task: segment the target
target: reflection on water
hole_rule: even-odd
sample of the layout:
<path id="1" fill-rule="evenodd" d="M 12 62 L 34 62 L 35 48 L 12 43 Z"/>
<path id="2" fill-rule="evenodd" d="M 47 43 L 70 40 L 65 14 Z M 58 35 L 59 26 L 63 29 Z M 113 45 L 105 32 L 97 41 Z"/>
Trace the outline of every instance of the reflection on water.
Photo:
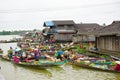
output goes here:
<path id="1" fill-rule="evenodd" d="M 25 67 L 17 65 L 14 64 L 15 69 L 17 70 L 17 68 L 19 68 L 23 69 L 24 67 L 24 69 L 33 73 L 36 74 L 44 75 L 50 77 L 52 76 L 51 72 L 50 72 L 45 68 L 37 68 L 27 67 L 23 66 Z"/>
<path id="2" fill-rule="evenodd" d="M 48 67 L 47 70 L 51 71 L 55 70 L 53 71 L 60 71 L 65 70 L 60 66 L 51 66 L 53 67 Z"/>
<path id="3" fill-rule="evenodd" d="M 10 62 L 1 60 L 0 62 L 1 68 L 2 75 L 3 73 L 6 79 L 7 80 L 22 80 L 20 79 L 24 80 L 28 80 L 29 79 L 30 80 L 34 80 L 35 79 L 36 80 L 40 77 L 44 77 L 42 78 L 47 77 L 45 78 L 49 77 L 47 78 L 52 77 L 51 71 L 50 73 L 48 70 L 44 69 L 38 68 L 24 67 L 16 65 Z M 26 77 L 27 79 L 25 79 Z"/>
<path id="4" fill-rule="evenodd" d="M 35 68 L 27 67 L 19 66 L 7 61 L 0 60 L 0 64 L 1 68 L 0 73 L 4 75 L 6 79 L 7 80 L 120 80 L 120 73 L 112 73 L 100 71 L 94 70 L 83 68 L 69 64 L 66 64 L 59 67 L 49 67 L 45 69 Z M 11 45 L 14 49 L 16 47 L 16 43 L 4 43 L 6 44 L 0 43 L 0 48 L 1 48 L 4 50 L 5 54 Z"/>

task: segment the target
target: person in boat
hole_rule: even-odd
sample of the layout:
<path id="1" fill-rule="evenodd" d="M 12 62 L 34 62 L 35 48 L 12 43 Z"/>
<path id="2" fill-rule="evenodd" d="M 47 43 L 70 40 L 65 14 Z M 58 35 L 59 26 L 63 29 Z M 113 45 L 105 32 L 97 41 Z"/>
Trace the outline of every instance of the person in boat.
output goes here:
<path id="1" fill-rule="evenodd" d="M 74 42 L 71 42 L 69 45 L 71 48 L 74 44 Z"/>
<path id="2" fill-rule="evenodd" d="M 70 49 L 68 50 L 69 56 L 70 61 L 71 60 L 75 60 L 76 58 L 76 57 L 72 49 Z"/>
<path id="3" fill-rule="evenodd" d="M 68 61 L 69 57 L 69 52 L 70 51 L 66 50 L 65 49 L 64 54 L 65 59 L 67 59 Z"/>
<path id="4" fill-rule="evenodd" d="M 29 52 L 32 53 L 33 52 L 33 48 L 31 46 Z"/>
<path id="5" fill-rule="evenodd" d="M 21 48 L 18 52 L 18 55 L 19 57 L 23 55 L 23 50 Z"/>
<path id="6" fill-rule="evenodd" d="M 35 45 L 35 49 L 33 50 L 34 54 L 35 61 L 36 60 L 38 60 L 38 52 L 39 52 L 37 47 Z"/>
<path id="7" fill-rule="evenodd" d="M 52 51 L 53 45 L 51 44 L 50 43 L 47 50 L 49 51 Z"/>
<path id="8" fill-rule="evenodd" d="M 52 44 L 54 42 L 53 39 L 50 39 L 49 42 L 49 44 Z"/>
<path id="9" fill-rule="evenodd" d="M 30 55 L 26 55 L 25 61 L 27 62 L 31 62 L 31 56 Z"/>
<path id="10" fill-rule="evenodd" d="M 58 48 L 55 54 L 55 56 L 56 58 L 61 60 L 61 61 L 66 58 L 64 56 L 63 54 L 65 53 L 61 50 L 58 50 Z"/>
<path id="11" fill-rule="evenodd" d="M 66 47 L 61 43 L 60 46 L 62 48 Z"/>
<path id="12" fill-rule="evenodd" d="M 3 53 L 3 51 L 0 47 L 0 53 Z"/>
<path id="13" fill-rule="evenodd" d="M 80 48 L 83 48 L 83 44 L 81 42 L 79 45 Z"/>
<path id="14" fill-rule="evenodd" d="M 114 67 L 115 72 L 116 71 L 120 71 L 120 61 L 115 61 L 116 65 Z"/>
<path id="15" fill-rule="evenodd" d="M 42 47 L 43 47 L 41 42 L 40 44 L 39 42 L 38 46 L 40 50 Z"/>
<path id="16" fill-rule="evenodd" d="M 27 57 L 27 53 L 25 52 L 23 52 L 19 59 L 21 62 L 25 61 L 25 60 Z"/>
<path id="17" fill-rule="evenodd" d="M 94 51 L 98 51 L 98 49 L 95 45 L 93 49 Z"/>
<path id="18" fill-rule="evenodd" d="M 46 51 L 43 50 L 39 51 L 39 59 L 46 59 L 45 52 Z"/>
<path id="19" fill-rule="evenodd" d="M 13 62 L 15 63 L 19 63 L 20 61 L 19 57 L 18 56 L 18 52 L 16 51 L 13 57 Z"/>
<path id="20" fill-rule="evenodd" d="M 11 46 L 10 49 L 8 51 L 8 57 L 11 61 L 13 54 L 13 50 Z"/>

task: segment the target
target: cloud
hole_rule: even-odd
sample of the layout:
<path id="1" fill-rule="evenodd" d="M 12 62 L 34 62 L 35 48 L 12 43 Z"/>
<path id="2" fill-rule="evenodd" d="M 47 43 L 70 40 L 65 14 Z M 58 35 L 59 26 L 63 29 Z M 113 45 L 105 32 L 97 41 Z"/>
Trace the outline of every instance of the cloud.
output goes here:
<path id="1" fill-rule="evenodd" d="M 90 22 L 102 24 L 105 23 L 109 24 L 110 23 L 114 20 L 118 19 L 120 16 L 119 17 L 120 12 L 119 9 L 120 5 L 120 1 L 118 0 L 0 0 L 0 26 L 1 30 L 6 29 L 10 30 L 23 29 L 35 29 L 35 28 L 39 29 L 43 29 L 43 27 L 42 26 L 44 21 L 56 20 L 60 20 L 65 19 L 65 20 L 70 19 L 74 20 L 76 22 Z"/>

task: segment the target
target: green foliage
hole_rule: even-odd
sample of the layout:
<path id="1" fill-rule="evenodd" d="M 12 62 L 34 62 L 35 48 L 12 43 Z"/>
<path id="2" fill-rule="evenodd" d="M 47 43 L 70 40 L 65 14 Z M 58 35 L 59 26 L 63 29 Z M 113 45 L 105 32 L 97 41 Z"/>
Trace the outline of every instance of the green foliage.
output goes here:
<path id="1" fill-rule="evenodd" d="M 113 66 L 116 65 L 116 64 L 117 63 L 113 62 L 109 65 Z"/>
<path id="2" fill-rule="evenodd" d="M 0 50 L 0 53 L 3 53 L 3 50 Z"/>
<path id="3" fill-rule="evenodd" d="M 85 64 L 85 62 L 84 61 L 80 61 L 80 64 Z"/>
<path id="4" fill-rule="evenodd" d="M 120 53 L 117 53 L 117 57 L 120 57 Z"/>
<path id="5" fill-rule="evenodd" d="M 10 35 L 12 33 L 9 31 L 2 31 L 1 33 L 0 31 L 0 35 Z"/>
<path id="6" fill-rule="evenodd" d="M 75 47 L 77 48 L 73 51 L 80 53 L 86 53 L 87 52 L 84 48 L 80 48 L 80 47 L 76 45 Z"/>
<path id="7" fill-rule="evenodd" d="M 23 32 L 28 32 L 23 30 L 24 31 L 4 31 L 4 30 L 0 32 L 0 35 L 18 35 Z M 29 30 L 28 29 L 28 31 L 29 31 Z"/>

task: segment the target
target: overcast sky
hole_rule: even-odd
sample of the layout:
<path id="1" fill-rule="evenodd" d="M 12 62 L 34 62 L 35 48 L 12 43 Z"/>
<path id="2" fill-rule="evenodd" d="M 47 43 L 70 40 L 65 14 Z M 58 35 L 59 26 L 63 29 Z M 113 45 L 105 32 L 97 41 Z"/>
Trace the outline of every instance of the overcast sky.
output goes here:
<path id="1" fill-rule="evenodd" d="M 77 23 L 97 23 L 101 25 L 104 23 L 108 24 L 107 25 L 112 23 L 113 20 L 120 20 L 120 0 L 0 0 L 0 31 L 5 30 L 25 30 L 30 29 L 28 30 L 39 29 L 43 29 L 43 25 L 44 21 L 59 20 L 73 20 Z"/>

